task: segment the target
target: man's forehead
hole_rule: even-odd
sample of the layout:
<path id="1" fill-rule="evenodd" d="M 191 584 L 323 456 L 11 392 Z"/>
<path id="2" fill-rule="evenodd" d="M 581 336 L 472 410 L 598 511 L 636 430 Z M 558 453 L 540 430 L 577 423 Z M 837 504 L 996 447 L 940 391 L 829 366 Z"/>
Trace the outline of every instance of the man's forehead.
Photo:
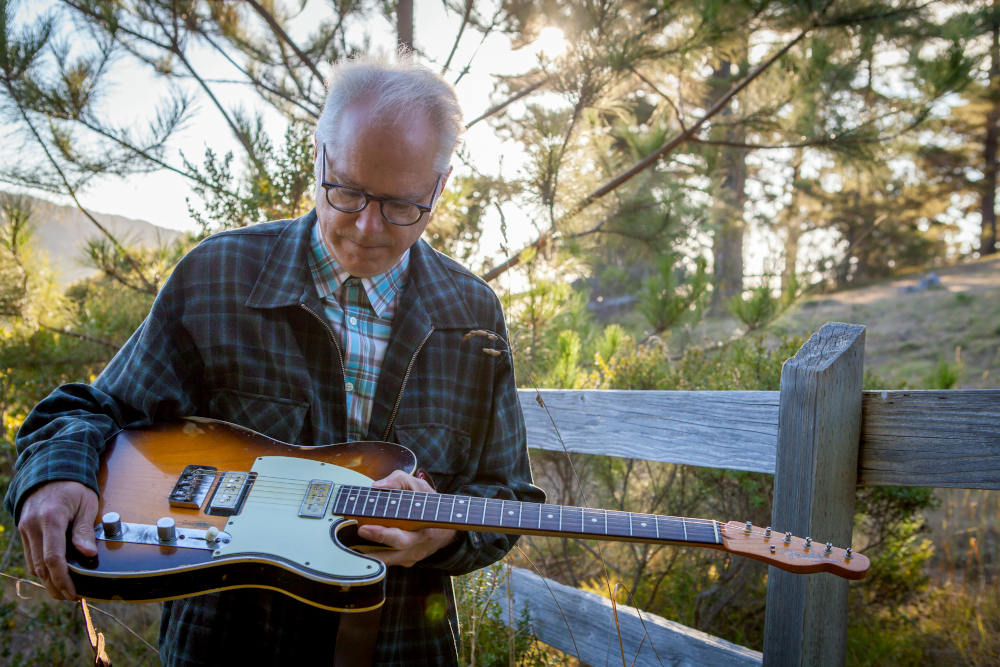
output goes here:
<path id="1" fill-rule="evenodd" d="M 434 186 L 439 175 L 431 170 L 417 174 L 408 164 L 401 165 L 393 172 L 401 175 L 408 171 L 411 177 L 407 179 L 396 179 L 391 190 L 380 191 L 376 183 L 366 182 L 363 157 L 347 151 L 338 150 L 334 145 L 324 144 L 327 178 L 333 177 L 336 182 L 363 190 L 373 195 L 413 200 L 427 195 Z"/>

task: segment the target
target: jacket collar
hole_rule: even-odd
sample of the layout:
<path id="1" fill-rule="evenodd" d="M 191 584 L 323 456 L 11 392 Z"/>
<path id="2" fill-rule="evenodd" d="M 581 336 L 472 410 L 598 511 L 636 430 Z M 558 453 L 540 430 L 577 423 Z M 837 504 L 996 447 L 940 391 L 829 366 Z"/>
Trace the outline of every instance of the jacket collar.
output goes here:
<path id="1" fill-rule="evenodd" d="M 410 274 L 395 317 L 408 320 L 414 316 L 421 328 L 474 328 L 478 326 L 454 278 L 453 270 L 445 265 L 446 259 L 421 239 L 412 246 L 410 256 Z M 313 211 L 290 222 L 282 228 L 268 255 L 246 302 L 247 307 L 266 309 L 306 304 L 318 305 L 318 297 L 309 270 L 309 254 L 311 250 L 311 233 L 317 214 Z"/>

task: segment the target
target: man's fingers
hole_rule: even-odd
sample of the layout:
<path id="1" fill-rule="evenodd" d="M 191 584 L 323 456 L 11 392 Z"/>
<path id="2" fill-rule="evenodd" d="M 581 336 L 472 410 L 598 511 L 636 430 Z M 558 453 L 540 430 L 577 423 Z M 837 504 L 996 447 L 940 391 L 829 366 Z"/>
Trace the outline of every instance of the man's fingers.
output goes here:
<path id="1" fill-rule="evenodd" d="M 386 477 L 377 481 L 373 482 L 372 486 L 378 488 L 392 488 L 428 492 L 435 492 L 435 489 L 425 480 L 409 474 L 401 470 L 396 470 Z"/>
<path id="2" fill-rule="evenodd" d="M 44 536 L 42 559 L 47 573 L 47 579 L 46 584 L 53 596 L 60 599 L 75 599 L 75 588 L 68 574 L 66 562 L 66 529 L 61 521 L 48 521 L 43 524 Z"/>

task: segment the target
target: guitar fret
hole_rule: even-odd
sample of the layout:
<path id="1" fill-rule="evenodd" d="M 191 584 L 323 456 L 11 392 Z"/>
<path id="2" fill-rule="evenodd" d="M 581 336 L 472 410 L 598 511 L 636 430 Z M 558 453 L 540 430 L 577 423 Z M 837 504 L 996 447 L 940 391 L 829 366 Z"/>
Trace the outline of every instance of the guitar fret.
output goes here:
<path id="1" fill-rule="evenodd" d="M 421 492 L 421 501 L 417 504 L 421 507 L 420 519 L 423 520 L 425 515 L 426 507 L 426 500 L 427 492 Z"/>
<path id="2" fill-rule="evenodd" d="M 414 500 L 416 495 L 416 491 L 411 491 L 409 498 L 409 505 L 406 514 L 406 518 L 412 518 L 412 512 Z"/>

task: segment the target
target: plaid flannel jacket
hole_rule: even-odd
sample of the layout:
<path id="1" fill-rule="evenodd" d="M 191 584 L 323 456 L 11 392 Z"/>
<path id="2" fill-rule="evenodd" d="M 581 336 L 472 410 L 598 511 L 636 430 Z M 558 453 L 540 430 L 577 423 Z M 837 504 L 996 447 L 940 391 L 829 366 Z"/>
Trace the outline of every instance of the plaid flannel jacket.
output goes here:
<path id="1" fill-rule="evenodd" d="M 24 498 L 37 484 L 60 479 L 78 480 L 94 489 L 100 451 L 116 430 L 194 414 L 234 422 L 280 440 L 309 446 L 346 440 L 344 379 L 338 346 L 309 275 L 310 230 L 316 219 L 314 211 L 297 220 L 266 223 L 209 237 L 181 261 L 155 301 L 151 313 L 92 385 L 72 384 L 58 388 L 32 411 L 17 436 L 19 457 L 5 505 L 17 517 Z M 539 502 L 545 497 L 531 482 L 524 431 L 500 303 L 485 283 L 420 240 L 412 247 L 410 277 L 395 317 L 366 438 L 394 441 L 411 448 L 440 491 Z M 165 603 L 161 627 L 161 658 L 167 664 L 330 664 L 339 615 L 306 605 L 275 591 L 242 589 Z M 375 657 L 375 664 L 455 664 L 458 620 L 449 576 L 468 572 L 500 559 L 515 543 L 512 535 L 469 532 L 412 568 L 390 567 Z"/>

